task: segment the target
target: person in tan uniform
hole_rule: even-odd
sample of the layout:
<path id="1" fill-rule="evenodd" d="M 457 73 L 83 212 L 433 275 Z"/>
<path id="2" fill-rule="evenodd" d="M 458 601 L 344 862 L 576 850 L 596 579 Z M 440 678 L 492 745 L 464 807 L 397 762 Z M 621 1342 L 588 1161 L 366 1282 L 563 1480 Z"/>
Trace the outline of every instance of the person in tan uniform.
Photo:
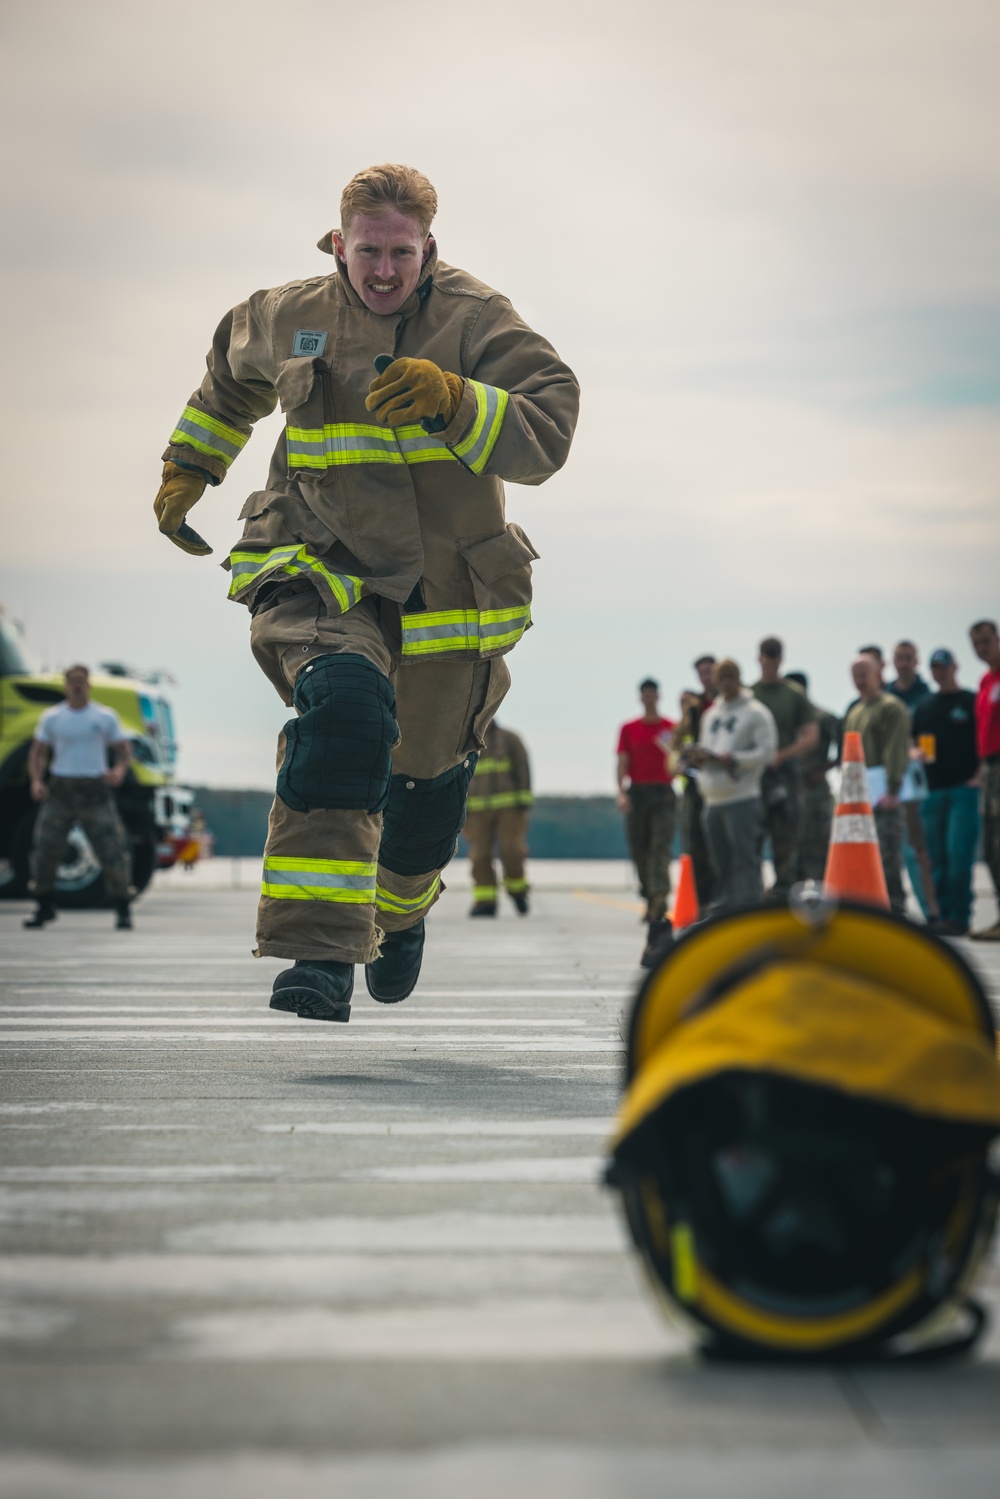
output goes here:
<path id="1" fill-rule="evenodd" d="M 464 818 L 466 795 L 487 728 L 510 683 L 505 657 L 530 625 L 531 562 L 537 555 L 523 531 L 505 520 L 503 480 L 540 485 L 566 462 L 576 422 L 580 389 L 571 371 L 498 292 L 440 260 L 430 230 L 438 199 L 428 179 L 409 167 L 387 165 L 358 173 L 341 200 L 341 227 L 320 240 L 337 271 L 255 293 L 222 319 L 209 352 L 205 379 L 184 409 L 166 450 L 163 481 L 154 506 L 161 532 L 194 556 L 211 550 L 185 519 L 207 484 L 220 484 L 259 419 L 280 403 L 286 421 L 265 486 L 243 505 L 244 533 L 229 556 L 230 598 L 250 609 L 251 650 L 283 701 L 296 710 L 279 740 L 277 785 L 265 850 L 255 954 L 293 960 L 275 979 L 271 1006 L 311 1019 L 348 1020 L 355 964 L 364 963 L 369 993 L 383 1003 L 407 998 L 419 975 L 426 913 L 436 900 Z"/>
<path id="2" fill-rule="evenodd" d="M 497 884 L 493 850 L 498 846 L 504 886 L 520 915 L 528 914 L 528 885 L 525 870 L 527 829 L 532 801 L 529 758 L 523 741 L 513 731 L 503 728 L 494 720 L 486 734 L 484 751 L 477 764 L 467 804 L 467 814 L 464 832 L 469 845 L 474 891 L 471 916 L 495 916 L 497 907 Z"/>

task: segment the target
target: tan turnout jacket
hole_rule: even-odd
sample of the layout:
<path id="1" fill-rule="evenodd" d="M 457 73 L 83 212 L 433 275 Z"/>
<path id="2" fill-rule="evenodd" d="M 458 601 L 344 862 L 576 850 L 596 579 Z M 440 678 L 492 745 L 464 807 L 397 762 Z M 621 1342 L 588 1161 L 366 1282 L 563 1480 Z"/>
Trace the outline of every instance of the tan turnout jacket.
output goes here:
<path id="1" fill-rule="evenodd" d="M 254 422 L 280 405 L 287 424 L 271 461 L 266 489 L 251 495 L 242 511 L 244 534 L 225 565 L 231 569 L 230 597 L 253 608 L 264 587 L 304 576 L 318 588 L 331 612 L 343 612 L 371 592 L 400 605 L 402 658 L 407 660 L 498 656 L 512 648 L 530 622 L 530 563 L 537 555 L 521 528 L 505 521 L 503 480 L 538 485 L 563 466 L 576 424 L 579 392 L 575 377 L 547 342 L 524 323 L 505 298 L 462 271 L 442 264 L 433 249 L 416 290 L 396 315 L 369 312 L 342 270 L 255 293 L 222 320 L 207 359 L 208 374 L 185 408 L 163 457 L 207 471 L 218 484 L 247 440 Z M 386 428 L 364 406 L 377 355 L 425 357 L 467 380 L 458 412 L 443 433 L 430 435 L 420 425 Z"/>
<path id="2" fill-rule="evenodd" d="M 477 763 L 466 804 L 469 812 L 529 808 L 533 802 L 528 754 L 523 742 L 514 732 L 501 727 L 494 721 L 486 732 L 484 750 Z"/>

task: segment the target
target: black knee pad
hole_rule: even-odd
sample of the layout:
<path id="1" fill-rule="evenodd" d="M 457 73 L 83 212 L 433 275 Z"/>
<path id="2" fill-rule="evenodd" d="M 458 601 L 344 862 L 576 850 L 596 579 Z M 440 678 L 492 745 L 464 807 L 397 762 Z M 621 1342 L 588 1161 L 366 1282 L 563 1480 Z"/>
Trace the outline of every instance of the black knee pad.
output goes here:
<path id="1" fill-rule="evenodd" d="M 348 653 L 321 657 L 297 674 L 292 700 L 302 716 L 285 724 L 286 754 L 277 779 L 277 794 L 293 810 L 304 812 L 314 809 L 364 809 L 375 813 L 385 808 L 389 793 L 392 748 L 398 737 L 394 695 L 389 679 L 364 657 Z"/>
<path id="2" fill-rule="evenodd" d="M 472 753 L 466 762 L 433 779 L 419 780 L 399 775 L 392 777 L 384 818 L 379 860 L 390 871 L 404 876 L 424 874 L 444 866 L 453 855 L 459 833 L 465 821 L 466 796 L 478 757 Z"/>

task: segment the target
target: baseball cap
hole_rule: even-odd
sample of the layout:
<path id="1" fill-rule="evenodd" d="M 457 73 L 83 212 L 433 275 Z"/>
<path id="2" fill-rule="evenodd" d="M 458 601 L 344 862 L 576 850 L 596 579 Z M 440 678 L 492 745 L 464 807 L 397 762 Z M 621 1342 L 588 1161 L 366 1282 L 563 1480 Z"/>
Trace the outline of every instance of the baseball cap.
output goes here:
<path id="1" fill-rule="evenodd" d="M 933 651 L 929 659 L 929 663 L 931 667 L 937 666 L 942 667 L 952 666 L 957 664 L 953 655 L 947 648 L 938 648 Z"/>

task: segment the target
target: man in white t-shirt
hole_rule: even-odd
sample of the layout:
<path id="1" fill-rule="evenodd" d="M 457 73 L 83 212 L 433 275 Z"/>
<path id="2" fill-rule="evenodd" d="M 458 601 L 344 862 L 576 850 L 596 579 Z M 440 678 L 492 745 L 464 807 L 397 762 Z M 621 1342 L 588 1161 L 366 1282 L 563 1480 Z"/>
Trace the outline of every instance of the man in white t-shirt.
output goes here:
<path id="1" fill-rule="evenodd" d="M 65 672 L 66 701 L 42 713 L 29 751 L 28 766 L 32 797 L 41 804 L 34 830 L 31 860 L 31 882 L 38 904 L 35 914 L 23 924 L 28 928 L 40 928 L 57 917 L 54 900 L 57 874 L 69 832 L 76 823 L 82 828 L 104 870 L 105 887 L 117 911 L 117 928 L 131 928 L 130 901 L 133 891 L 129 840 L 117 810 L 113 790 L 123 783 L 132 750 L 116 712 L 90 700 L 89 669 L 78 664 Z"/>

